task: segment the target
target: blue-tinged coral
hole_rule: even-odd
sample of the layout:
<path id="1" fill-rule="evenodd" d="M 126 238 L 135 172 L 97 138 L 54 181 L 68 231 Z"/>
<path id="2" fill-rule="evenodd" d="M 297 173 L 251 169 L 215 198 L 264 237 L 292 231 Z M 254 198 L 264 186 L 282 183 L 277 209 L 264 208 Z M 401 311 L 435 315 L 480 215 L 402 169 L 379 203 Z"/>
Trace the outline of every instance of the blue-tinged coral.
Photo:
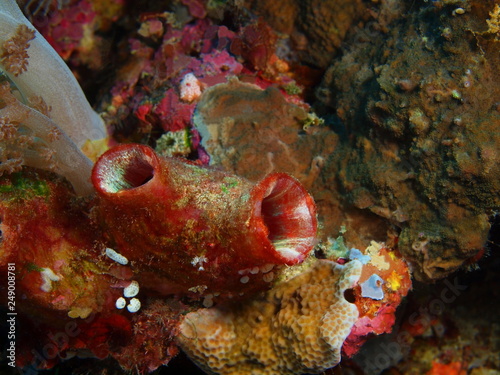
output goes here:
<path id="1" fill-rule="evenodd" d="M 349 253 L 349 258 L 350 260 L 354 260 L 354 259 L 358 260 L 363 264 L 367 264 L 370 260 L 371 259 L 369 255 L 366 255 L 364 254 L 359 250 L 355 248 L 351 248 L 350 252 Z"/>
<path id="2" fill-rule="evenodd" d="M 366 297 L 371 298 L 376 300 L 380 300 L 384 298 L 384 292 L 382 288 L 384 281 L 381 277 L 376 274 L 371 275 L 365 282 L 361 283 L 361 293 L 362 297 Z"/>

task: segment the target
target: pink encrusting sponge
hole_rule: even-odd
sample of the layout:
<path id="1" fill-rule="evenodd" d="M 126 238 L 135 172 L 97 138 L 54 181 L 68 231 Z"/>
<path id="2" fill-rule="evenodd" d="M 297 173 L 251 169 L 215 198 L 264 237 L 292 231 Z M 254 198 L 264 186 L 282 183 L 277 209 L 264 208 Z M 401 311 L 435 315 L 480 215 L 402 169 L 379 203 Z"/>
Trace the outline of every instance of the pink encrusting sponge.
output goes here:
<path id="1" fill-rule="evenodd" d="M 139 278 L 143 275 L 141 285 L 148 284 L 165 293 L 196 292 L 205 295 L 235 296 L 268 288 L 273 278 L 273 268 L 277 265 L 293 265 L 303 261 L 314 246 L 317 227 L 316 211 L 313 199 L 296 179 L 284 173 L 272 173 L 256 184 L 226 172 L 202 167 L 183 159 L 160 157 L 148 145 L 126 144 L 111 149 L 100 157 L 93 169 L 92 181 L 99 196 L 97 217 L 102 220 L 108 234 L 109 245 L 130 260 Z"/>

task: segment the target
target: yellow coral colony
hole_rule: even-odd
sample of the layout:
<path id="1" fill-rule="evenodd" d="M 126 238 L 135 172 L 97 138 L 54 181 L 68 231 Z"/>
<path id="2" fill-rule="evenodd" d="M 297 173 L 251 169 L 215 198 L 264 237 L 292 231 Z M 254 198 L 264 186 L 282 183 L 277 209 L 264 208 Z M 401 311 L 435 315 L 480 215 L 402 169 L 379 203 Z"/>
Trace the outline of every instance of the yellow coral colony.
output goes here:
<path id="1" fill-rule="evenodd" d="M 215 307 L 201 310 L 187 314 L 181 326 L 180 345 L 187 354 L 202 368 L 210 374 L 267 375 L 286 375 L 321 372 L 336 365 L 340 360 L 342 344 L 349 333 L 358 316 L 358 309 L 344 298 L 344 291 L 354 285 L 360 277 L 362 264 L 355 259 L 344 266 L 327 260 L 319 260 L 307 271 L 277 286 L 262 296 L 238 306 Z"/>

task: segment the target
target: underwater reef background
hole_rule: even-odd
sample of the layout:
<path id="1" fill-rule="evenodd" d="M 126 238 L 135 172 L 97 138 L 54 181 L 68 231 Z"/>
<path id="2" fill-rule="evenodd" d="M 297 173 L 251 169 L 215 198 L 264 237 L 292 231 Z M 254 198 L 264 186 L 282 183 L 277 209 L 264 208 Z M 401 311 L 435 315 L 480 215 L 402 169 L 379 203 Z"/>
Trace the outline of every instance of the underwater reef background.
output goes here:
<path id="1" fill-rule="evenodd" d="M 38 0 L 6 0 L 0 7 L 0 247 L 2 318 L 15 304 L 15 370 L 8 358 L 12 325 L 1 318 L 1 374 L 130 374 L 417 374 L 500 375 L 500 3 L 495 0 Z M 15 274 L 16 292 L 9 295 L 7 269 Z"/>

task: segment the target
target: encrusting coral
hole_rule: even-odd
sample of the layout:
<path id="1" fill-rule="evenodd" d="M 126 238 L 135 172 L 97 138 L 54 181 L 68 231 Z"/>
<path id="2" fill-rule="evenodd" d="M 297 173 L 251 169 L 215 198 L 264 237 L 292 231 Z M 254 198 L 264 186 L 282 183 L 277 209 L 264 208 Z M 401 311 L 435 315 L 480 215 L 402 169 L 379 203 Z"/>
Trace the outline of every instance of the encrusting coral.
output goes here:
<path id="1" fill-rule="evenodd" d="M 334 149 L 337 139 L 325 127 L 317 126 L 321 122 L 309 109 L 305 103 L 295 103 L 275 87 L 263 89 L 253 84 L 242 82 L 237 79 L 231 79 L 227 82 L 215 85 L 205 90 L 201 96 L 193 117 L 193 124 L 202 137 L 201 145 L 210 156 L 210 164 L 219 166 L 254 181 L 261 179 L 268 172 L 285 172 L 294 176 L 310 190 L 315 185 L 323 162 Z"/>
<path id="2" fill-rule="evenodd" d="M 106 265 L 94 263 L 100 252 L 97 243 L 99 232 L 92 228 L 82 208 L 74 199 L 74 195 L 62 181 L 49 181 L 47 174 L 31 172 L 15 173 L 2 178 L 0 185 L 0 212 L 2 239 L 0 246 L 0 264 L 15 263 L 17 270 L 17 292 L 30 296 L 18 308 L 20 312 L 31 311 L 39 311 L 41 321 L 52 321 L 54 315 L 60 318 L 65 315 L 86 317 L 92 312 L 100 312 L 106 299 L 105 295 L 117 293 L 109 288 L 110 277 Z M 75 272 L 74 268 L 77 263 L 81 272 Z M 79 222 L 75 227 L 73 222 Z"/>
<path id="3" fill-rule="evenodd" d="M 329 260 L 318 260 L 311 268 L 292 279 L 280 284 L 262 296 L 249 301 L 239 306 L 224 306 L 201 310 L 187 314 L 180 327 L 179 344 L 199 366 L 210 374 L 228 375 L 236 373 L 242 375 L 287 375 L 309 373 L 318 373 L 334 366 L 340 361 L 341 347 L 358 317 L 358 311 L 355 305 L 347 301 L 344 296 L 345 290 L 355 285 L 361 274 L 361 262 L 354 260 L 343 266 Z"/>

